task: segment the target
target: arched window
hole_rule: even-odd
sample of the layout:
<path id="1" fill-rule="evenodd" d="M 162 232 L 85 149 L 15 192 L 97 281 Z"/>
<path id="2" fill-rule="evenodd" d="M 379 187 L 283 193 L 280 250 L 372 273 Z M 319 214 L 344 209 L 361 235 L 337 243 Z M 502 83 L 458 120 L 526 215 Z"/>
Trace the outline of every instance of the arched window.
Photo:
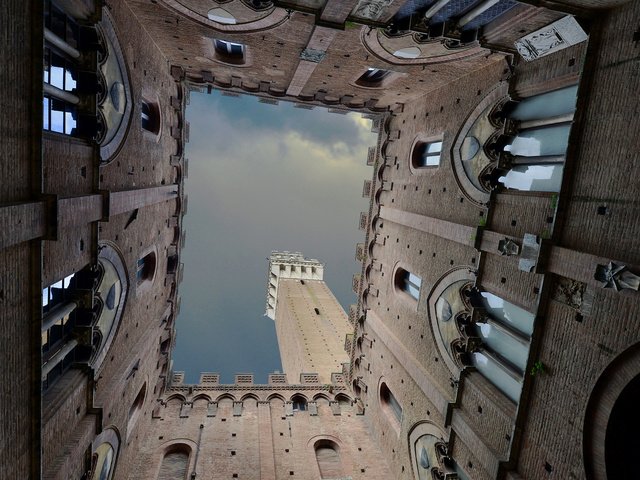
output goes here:
<path id="1" fill-rule="evenodd" d="M 395 282 L 395 287 L 400 291 L 408 295 L 413 299 L 417 301 L 420 295 L 421 282 L 421 278 L 410 272 L 401 268 L 396 269 Z"/>
<path id="2" fill-rule="evenodd" d="M 509 303 L 493 294 L 476 289 L 469 281 L 462 280 L 453 283 L 443 290 L 435 302 L 434 312 L 436 324 L 434 330 L 438 347 L 446 349 L 446 355 L 451 358 L 458 369 L 472 366 L 507 396 L 517 404 L 519 398 L 528 357 L 530 339 L 533 329 L 534 315 L 517 306 Z"/>
<path id="3" fill-rule="evenodd" d="M 466 123 L 454 144 L 453 153 L 454 168 L 464 171 L 465 178 L 459 177 L 463 187 L 474 201 L 485 204 L 489 199 L 489 193 L 495 188 L 525 191 L 556 192 L 560 189 L 567 146 L 576 101 L 577 87 L 573 86 L 516 101 L 503 97 L 489 103 L 482 102 L 476 117 Z"/>
<path id="4" fill-rule="evenodd" d="M 94 327 L 94 338 L 93 345 L 97 352 L 111 333 L 112 329 L 116 323 L 119 305 L 124 298 L 121 280 L 117 270 L 113 263 L 105 258 L 99 259 L 99 266 L 101 270 L 101 278 L 97 293 L 101 306 L 99 317 Z"/>
<path id="5" fill-rule="evenodd" d="M 413 455 L 416 463 L 414 469 L 418 475 L 418 480 L 432 480 L 435 478 L 449 478 L 449 475 L 458 475 L 450 477 L 462 480 L 468 480 L 467 476 L 451 457 L 448 452 L 449 449 L 447 444 L 443 439 L 431 434 L 421 435 L 415 442 Z"/>
<path id="6" fill-rule="evenodd" d="M 92 464 L 92 471 L 93 473 L 92 480 L 109 480 L 113 471 L 114 453 L 113 447 L 107 443 L 102 443 L 94 453 Z"/>
<path id="7" fill-rule="evenodd" d="M 172 446 L 170 450 L 166 452 L 162 459 L 160 470 L 158 476 L 158 480 L 186 480 L 188 467 L 189 463 L 190 449 L 187 445 L 178 444 Z"/>
<path id="8" fill-rule="evenodd" d="M 223 62 L 237 65 L 245 63 L 245 56 L 246 48 L 244 44 L 237 43 L 219 39 L 214 39 L 214 50 L 217 59 Z"/>
<path id="9" fill-rule="evenodd" d="M 441 139 L 435 141 L 425 142 L 419 141 L 414 144 L 411 157 L 412 165 L 414 168 L 435 167 L 439 166 L 443 143 Z"/>
<path id="10" fill-rule="evenodd" d="M 389 80 L 392 75 L 392 72 L 387 70 L 376 68 L 370 67 L 355 81 L 356 85 L 364 87 L 373 88 L 380 88 L 384 86 L 385 80 Z"/>
<path id="11" fill-rule="evenodd" d="M 382 382 L 380 386 L 379 394 L 381 407 L 386 414 L 395 430 L 399 432 L 402 419 L 402 407 L 388 387 L 386 383 Z"/>
<path id="12" fill-rule="evenodd" d="M 144 130 L 149 132 L 154 135 L 158 135 L 160 131 L 160 113 L 159 108 L 157 104 L 145 99 L 142 99 L 141 106 L 141 125 Z"/>
<path id="13" fill-rule="evenodd" d="M 296 395 L 292 397 L 293 409 L 294 412 L 299 411 L 306 411 L 307 409 L 307 400 L 303 397 L 299 395 Z"/>
<path id="14" fill-rule="evenodd" d="M 142 386 L 134 401 L 129 409 L 128 418 L 126 437 L 129 438 L 136 424 L 143 407 L 146 394 L 146 381 Z"/>
<path id="15" fill-rule="evenodd" d="M 91 475 L 90 480 L 113 480 L 119 445 L 119 437 L 115 430 L 111 428 L 107 428 L 98 435 L 94 441 L 92 449 Z"/>
<path id="16" fill-rule="evenodd" d="M 153 250 L 143 257 L 138 259 L 136 269 L 136 275 L 138 286 L 146 281 L 151 281 L 154 276 L 156 268 L 156 255 Z"/>
<path id="17" fill-rule="evenodd" d="M 321 479 L 335 479 L 344 477 L 344 470 L 341 461 L 338 444 L 330 440 L 323 439 L 316 442 L 314 446 L 317 464 L 320 471 Z"/>

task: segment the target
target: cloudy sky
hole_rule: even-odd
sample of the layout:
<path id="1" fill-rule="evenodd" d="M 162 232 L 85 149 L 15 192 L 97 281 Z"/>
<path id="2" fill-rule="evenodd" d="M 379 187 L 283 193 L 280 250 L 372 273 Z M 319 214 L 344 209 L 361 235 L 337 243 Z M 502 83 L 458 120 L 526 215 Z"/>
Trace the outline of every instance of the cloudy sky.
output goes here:
<path id="1" fill-rule="evenodd" d="M 177 342 L 173 354 L 174 370 L 186 372 L 185 382 L 196 383 L 202 371 L 219 372 L 224 383 L 231 383 L 235 373 L 254 373 L 256 383 L 265 383 L 269 372 L 281 369 L 273 321 L 263 315 L 265 310 L 268 257 L 272 250 L 301 251 L 305 256 L 325 262 L 325 281 L 345 308 L 356 300 L 351 291 L 351 277 L 360 267 L 354 260 L 356 242 L 362 242 L 365 234 L 357 229 L 359 213 L 368 209 L 368 201 L 361 197 L 363 181 L 372 177 L 372 168 L 366 166 L 367 147 L 375 145 L 376 135 L 370 132 L 370 122 L 357 114 L 339 115 L 320 108 L 311 111 L 295 108 L 288 101 L 276 106 L 260 104 L 254 96 L 226 97 L 215 91 L 210 95 L 192 92 L 186 118 L 190 123 L 190 139 L 185 154 L 189 161 L 189 177 L 184 181 L 190 207 L 185 217 L 186 245 L 182 253 L 185 275 L 179 291 L 182 298 L 181 312 L 177 322 Z"/>

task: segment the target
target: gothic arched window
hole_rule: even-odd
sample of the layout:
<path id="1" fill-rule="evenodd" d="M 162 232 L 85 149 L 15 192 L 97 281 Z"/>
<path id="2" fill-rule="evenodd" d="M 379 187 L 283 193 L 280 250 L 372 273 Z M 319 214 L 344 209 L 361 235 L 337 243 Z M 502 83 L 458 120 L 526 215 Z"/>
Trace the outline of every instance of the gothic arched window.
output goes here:
<path id="1" fill-rule="evenodd" d="M 460 280 L 451 284 L 443 290 L 435 301 L 433 310 L 435 318 L 434 332 L 438 346 L 446 351 L 446 356 L 451 358 L 456 369 L 472 366 L 514 402 L 518 402 L 528 357 L 531 334 L 533 330 L 534 314 L 508 302 L 491 293 L 479 290 L 466 280 Z"/>
<path id="2" fill-rule="evenodd" d="M 577 85 L 515 101 L 504 97 L 489 102 L 489 97 L 478 107 L 480 111 L 465 124 L 456 140 L 453 151 L 455 168 L 463 170 L 465 178 L 460 178 L 462 186 L 475 201 L 487 203 L 490 191 L 497 188 L 525 191 L 556 192 L 560 190 L 567 146 L 576 103 Z"/>

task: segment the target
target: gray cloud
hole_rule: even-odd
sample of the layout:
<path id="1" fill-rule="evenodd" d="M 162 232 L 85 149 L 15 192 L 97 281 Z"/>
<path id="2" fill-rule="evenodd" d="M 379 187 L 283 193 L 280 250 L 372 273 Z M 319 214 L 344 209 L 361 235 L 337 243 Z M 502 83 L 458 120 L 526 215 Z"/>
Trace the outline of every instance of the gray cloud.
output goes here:
<path id="1" fill-rule="evenodd" d="M 263 316 L 266 290 L 267 258 L 272 250 L 296 250 L 326 263 L 325 280 L 344 307 L 356 299 L 350 291 L 352 273 L 360 270 L 354 259 L 355 243 L 364 239 L 357 226 L 359 212 L 367 208 L 367 201 L 361 198 L 362 182 L 373 173 L 366 165 L 367 147 L 375 143 L 375 135 L 367 132 L 367 123 L 353 117 L 330 114 L 320 108 L 311 112 L 283 104 L 277 107 L 259 104 L 255 98 L 233 98 L 193 94 L 187 116 L 192 128 L 186 152 L 189 162 L 189 177 L 185 183 L 189 201 L 189 212 L 185 218 L 187 242 L 182 256 L 186 272 L 180 288 L 182 299 L 181 313 L 177 322 L 178 338 L 173 357 L 175 370 L 186 370 L 188 382 L 196 382 L 200 371 L 219 371 L 226 382 L 232 382 L 234 373 L 255 372 L 258 382 L 266 382 L 266 373 L 280 368 L 273 321 Z"/>

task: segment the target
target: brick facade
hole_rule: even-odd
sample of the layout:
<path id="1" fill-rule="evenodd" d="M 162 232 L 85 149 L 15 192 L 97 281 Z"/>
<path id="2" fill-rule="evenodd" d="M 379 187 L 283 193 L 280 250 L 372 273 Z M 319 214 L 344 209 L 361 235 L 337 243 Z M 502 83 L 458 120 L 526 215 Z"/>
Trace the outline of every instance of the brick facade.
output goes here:
<path id="1" fill-rule="evenodd" d="M 437 436 L 439 467 L 473 479 L 606 478 L 606 428 L 619 396 L 638 375 L 638 291 L 605 287 L 593 276 L 611 262 L 640 275 L 637 167 L 638 3 L 597 0 L 525 2 L 486 26 L 476 42 L 447 50 L 442 44 L 412 34 L 393 36 L 383 29 L 404 2 L 386 2 L 376 18 L 362 16 L 361 2 L 276 2 L 279 6 L 256 11 L 243 1 L 114 0 L 100 8 L 90 0 L 59 0 L 59 6 L 83 25 L 112 29 L 122 51 L 130 101 L 122 142 L 105 162 L 95 141 L 42 131 L 43 3 L 7 1 L 0 6 L 3 112 L 0 122 L 5 154 L 0 165 L 0 336 L 4 364 L 0 405 L 2 478 L 93 478 L 92 456 L 107 439 L 114 448 L 114 479 L 156 479 L 166 453 L 189 451 L 186 470 L 200 478 L 319 479 L 323 455 L 337 452 L 344 477 L 367 479 L 413 479 L 420 464 L 411 439 Z M 359 248 L 358 304 L 348 313 L 354 336 L 335 340 L 350 349 L 350 362 L 329 378 L 271 376 L 269 385 L 254 385 L 251 375 L 237 377 L 235 385 L 219 385 L 216 375 L 204 375 L 198 385 L 184 385 L 171 368 L 174 321 L 180 310 L 182 219 L 188 205 L 182 181 L 188 170 L 183 152 L 189 129 L 184 116 L 190 88 L 256 94 L 267 102 L 278 99 L 366 112 L 374 117 L 380 138 L 371 158 L 370 210 L 362 216 L 366 240 Z M 578 98 L 565 159 L 560 193 L 522 192 L 499 188 L 475 197 L 460 162 L 460 146 L 472 122 L 502 99 L 520 100 L 577 83 Z M 451 278 L 464 279 L 535 316 L 521 379 L 522 392 L 515 402 L 477 367 L 459 367 L 442 346 L 435 303 Z M 99 324 L 78 325 L 63 346 L 78 342 L 77 352 L 90 352 L 42 390 L 56 355 L 42 354 L 43 310 L 41 290 L 71 274 L 95 276 L 99 259 L 113 259 L 126 295 L 109 335 L 94 337 Z M 576 13 L 590 35 L 589 40 L 528 63 L 514 53 L 513 41 L 567 14 Z M 439 166 L 419 169 L 412 160 L 417 142 L 442 142 Z M 105 302 L 93 287 L 72 293 L 78 312 L 90 318 Z M 213 38 L 245 44 L 243 64 L 233 64 L 215 52 Z M 158 107 L 158 134 L 142 129 L 142 99 Z M 380 86 L 367 86 L 358 79 L 369 67 L 391 71 Z M 235 16 L 237 25 L 220 25 L 207 18 L 208 9 L 220 6 Z M 417 300 L 403 290 L 401 271 L 411 272 L 422 280 Z M 419 46 L 421 55 L 411 60 L 393 56 L 395 49 Z M 308 410 L 293 411 L 297 394 L 306 398 Z M 526 233 L 538 238 L 540 247 L 525 248 Z M 88 41 L 82 55 L 97 55 L 97 46 Z M 518 245 L 517 254 L 503 249 L 506 241 Z"/>

